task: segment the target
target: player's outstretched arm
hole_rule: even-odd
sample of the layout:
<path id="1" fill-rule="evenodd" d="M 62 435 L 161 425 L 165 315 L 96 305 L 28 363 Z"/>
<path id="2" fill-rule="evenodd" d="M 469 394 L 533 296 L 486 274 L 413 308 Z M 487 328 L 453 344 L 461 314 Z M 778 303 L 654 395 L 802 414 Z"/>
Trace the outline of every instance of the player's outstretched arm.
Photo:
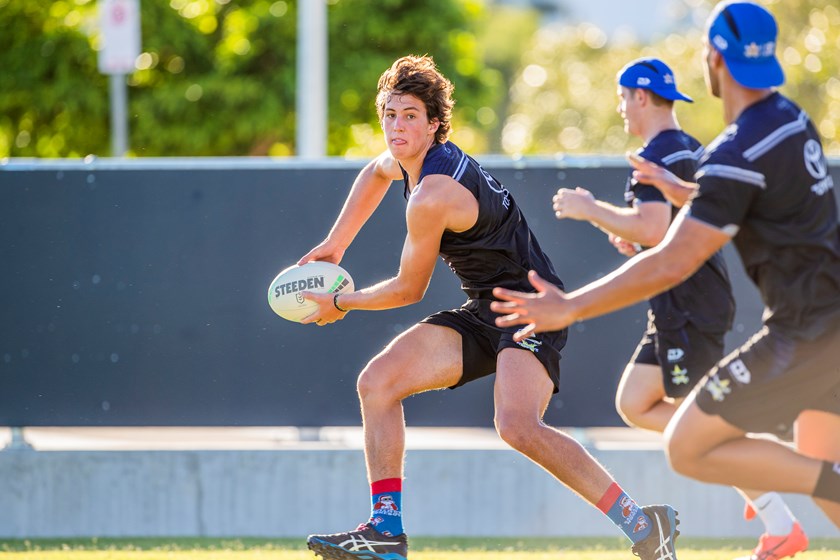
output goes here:
<path id="1" fill-rule="evenodd" d="M 386 151 L 366 165 L 357 176 L 340 213 L 327 237 L 318 245 L 300 258 L 297 264 L 302 264 L 311 261 L 326 261 L 339 264 L 347 248 L 381 202 L 393 180 L 403 179 L 398 162 Z"/>
<path id="2" fill-rule="evenodd" d="M 552 199 L 555 216 L 560 219 L 586 220 L 609 235 L 618 236 L 631 243 L 637 243 L 648 247 L 656 245 L 663 239 L 671 220 L 671 208 L 667 203 L 657 201 L 638 204 L 631 208 L 621 208 L 607 202 L 596 199 L 590 191 L 577 186 L 575 190 L 562 187 Z"/>
<path id="3" fill-rule="evenodd" d="M 601 316 L 649 298 L 680 283 L 693 273 L 731 238 L 723 231 L 689 217 L 681 211 L 662 243 L 656 247 L 638 255 L 610 274 L 567 295 L 532 272 L 528 276 L 537 293 L 531 294 L 496 288 L 493 293 L 500 300 L 491 304 L 492 310 L 505 316 L 496 319 L 497 326 L 525 325 L 514 337 L 518 341 L 535 333 L 565 328 L 575 321 Z"/>
<path id="4" fill-rule="evenodd" d="M 626 156 L 629 162 L 634 168 L 633 178 L 638 182 L 651 185 L 659 189 L 670 203 L 678 207 L 682 208 L 696 190 L 698 185 L 681 179 L 666 169 L 634 153 L 627 153 Z"/>
<path id="5" fill-rule="evenodd" d="M 491 310 L 504 315 L 496 319 L 497 326 L 504 327 L 515 325 L 525 325 L 515 334 L 514 339 L 520 341 L 534 335 L 535 333 L 562 329 L 576 320 L 576 311 L 574 305 L 563 291 L 540 277 L 535 271 L 531 270 L 528 276 L 530 282 L 536 289 L 537 293 L 527 293 L 496 287 L 493 291 L 494 296 L 503 301 L 491 302 Z"/>

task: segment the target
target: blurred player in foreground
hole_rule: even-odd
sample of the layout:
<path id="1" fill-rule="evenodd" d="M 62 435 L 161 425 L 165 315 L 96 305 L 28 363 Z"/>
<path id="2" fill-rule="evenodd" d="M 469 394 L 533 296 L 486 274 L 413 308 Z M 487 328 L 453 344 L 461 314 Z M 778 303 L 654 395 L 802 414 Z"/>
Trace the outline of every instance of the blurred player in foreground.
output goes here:
<path id="1" fill-rule="evenodd" d="M 409 305 L 423 298 L 439 254 L 460 279 L 468 300 L 461 308 L 434 314 L 397 337 L 365 367 L 358 380 L 365 439 L 365 455 L 372 498 L 370 519 L 352 532 L 309 536 L 308 545 L 326 559 L 376 558 L 401 560 L 407 557 L 407 541 L 402 520 L 402 491 L 405 427 L 402 400 L 412 395 L 435 389 L 454 388 L 495 372 L 495 427 L 503 440 L 554 475 L 557 479 L 606 514 L 631 539 L 633 552 L 647 560 L 674 560 L 677 518 L 673 507 L 662 505 L 639 507 L 576 440 L 542 422 L 544 412 L 559 383 L 559 359 L 567 337 L 565 328 L 514 341 L 515 327 L 497 328 L 490 307 L 493 286 L 500 285 L 517 290 L 529 290 L 527 271 L 536 268 L 554 287 L 563 285 L 535 239 L 510 192 L 449 140 L 453 85 L 439 73 L 431 58 L 410 56 L 399 59 L 379 79 L 377 107 L 388 150 L 361 170 L 338 218 L 326 239 L 299 261 L 324 260 L 338 263 L 349 245 L 383 199 L 393 180 L 405 181 L 407 234 L 397 275 L 374 286 L 339 296 L 307 293 L 306 297 L 319 303 L 319 310 L 304 321 L 324 325 L 341 319 L 351 310 L 379 310 Z M 458 515 L 443 519 L 457 535 Z"/>
<path id="2" fill-rule="evenodd" d="M 704 51 L 706 84 L 713 95 L 722 99 L 727 128 L 706 150 L 693 184 L 682 181 L 663 168 L 633 155 L 636 181 L 655 185 L 675 204 L 688 199 L 660 245 L 639 255 L 613 273 L 567 295 L 532 272 L 530 276 L 538 295 L 497 288 L 493 293 L 506 302 L 494 302 L 491 309 L 506 315 L 497 319 L 498 326 L 526 325 L 514 338 L 518 339 L 546 330 L 564 328 L 575 321 L 599 316 L 655 295 L 680 283 L 731 239 L 766 305 L 763 328 L 738 350 L 715 366 L 689 395 L 667 427 L 666 438 L 670 462 L 678 472 L 699 480 L 760 490 L 807 494 L 840 528 L 840 256 L 840 231 L 833 184 L 816 130 L 805 112 L 775 90 L 785 78 L 775 55 L 777 25 L 769 11 L 752 2 L 719 3 L 709 18 Z M 782 557 L 791 538 L 765 535 L 753 557 L 767 560 Z M 748 433 L 781 433 L 794 425 L 795 450 L 771 440 L 749 437 Z"/>
<path id="3" fill-rule="evenodd" d="M 622 376 L 616 398 L 616 406 L 625 422 L 636 427 L 663 432 L 678 406 L 699 380 L 723 358 L 725 332 L 731 328 L 735 305 L 723 255 L 719 250 L 684 282 L 650 299 L 648 328 Z M 629 63 L 618 72 L 619 113 L 624 120 L 626 132 L 642 140 L 644 146 L 635 153 L 646 160 L 656 164 L 683 180 L 693 180 L 703 149 L 698 141 L 681 130 L 674 111 L 674 101 L 693 101 L 678 91 L 673 71 L 663 61 L 653 58 L 642 58 Z M 552 201 L 557 219 L 585 220 L 607 233 L 611 242 L 623 255 L 634 256 L 640 247 L 652 247 L 661 242 L 684 200 L 672 205 L 656 187 L 634 180 L 631 173 L 624 194 L 630 208 L 621 208 L 597 199 L 586 188 L 560 189 Z M 745 509 L 748 519 L 757 513 L 764 523 L 768 538 L 761 541 L 755 552 L 757 558 L 773 550 L 774 558 L 782 558 L 805 550 L 809 542 L 779 493 L 742 490 L 748 505 Z M 783 552 L 774 547 L 780 538 L 788 542 Z"/>

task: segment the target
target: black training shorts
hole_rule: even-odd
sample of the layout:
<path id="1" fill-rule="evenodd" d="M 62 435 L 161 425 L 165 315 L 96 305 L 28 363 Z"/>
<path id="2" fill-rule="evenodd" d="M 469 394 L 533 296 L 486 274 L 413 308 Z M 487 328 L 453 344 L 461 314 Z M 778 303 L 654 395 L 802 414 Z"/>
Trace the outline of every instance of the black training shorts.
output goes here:
<path id="1" fill-rule="evenodd" d="M 660 366 L 662 372 L 665 394 L 672 398 L 685 398 L 698 382 L 721 360 L 724 354 L 724 333 L 709 333 L 698 330 L 689 322 L 679 329 L 669 330 L 658 330 L 651 321 L 631 359 L 631 363 Z"/>
<path id="2" fill-rule="evenodd" d="M 739 349 L 728 356 L 699 383 L 696 399 L 698 405 L 705 413 L 718 415 L 731 424 L 747 432 L 783 434 L 788 432 L 799 414 L 806 409 L 840 414 L 840 323 L 813 340 L 798 339 L 767 326 L 763 328 Z"/>
<path id="3" fill-rule="evenodd" d="M 489 310 L 490 300 L 476 300 L 470 299 L 459 309 L 438 312 L 424 319 L 420 322 L 448 327 L 459 333 L 462 339 L 463 373 L 459 382 L 449 388 L 453 389 L 480 378 L 496 372 L 498 352 L 506 348 L 519 348 L 531 351 L 545 368 L 554 386 L 554 394 L 559 390 L 559 364 L 562 350 L 567 341 L 567 329 L 538 334 L 519 343 L 513 341 L 513 335 L 518 329 L 514 327 L 503 329 L 495 326 L 494 320 L 499 315 Z"/>

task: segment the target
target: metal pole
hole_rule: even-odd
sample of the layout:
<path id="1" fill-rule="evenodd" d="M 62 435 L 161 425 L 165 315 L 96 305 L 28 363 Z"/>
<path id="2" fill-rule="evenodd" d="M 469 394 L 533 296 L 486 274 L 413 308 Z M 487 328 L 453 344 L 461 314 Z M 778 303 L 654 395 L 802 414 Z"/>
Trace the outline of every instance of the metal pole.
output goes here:
<path id="1" fill-rule="evenodd" d="M 111 74 L 109 77 L 110 86 L 111 108 L 111 125 L 112 157 L 124 157 L 128 148 L 128 129 L 127 106 L 127 87 L 125 74 Z"/>
<path id="2" fill-rule="evenodd" d="M 296 120 L 296 151 L 298 156 L 312 158 L 326 156 L 327 104 L 327 88 L 328 84 L 327 69 L 327 11 L 326 0 L 305 0 L 298 3 L 297 53 Z"/>

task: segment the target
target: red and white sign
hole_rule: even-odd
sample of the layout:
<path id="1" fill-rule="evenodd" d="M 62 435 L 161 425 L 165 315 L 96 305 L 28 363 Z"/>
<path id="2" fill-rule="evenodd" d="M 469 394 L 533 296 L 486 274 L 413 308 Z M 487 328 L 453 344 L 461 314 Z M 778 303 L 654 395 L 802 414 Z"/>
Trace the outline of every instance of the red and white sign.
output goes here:
<path id="1" fill-rule="evenodd" d="M 141 54 L 140 16 L 139 7 L 139 0 L 98 0 L 99 16 L 102 40 L 102 47 L 99 52 L 98 61 L 99 71 L 104 74 L 129 74 L 134 72 L 136 58 Z"/>

